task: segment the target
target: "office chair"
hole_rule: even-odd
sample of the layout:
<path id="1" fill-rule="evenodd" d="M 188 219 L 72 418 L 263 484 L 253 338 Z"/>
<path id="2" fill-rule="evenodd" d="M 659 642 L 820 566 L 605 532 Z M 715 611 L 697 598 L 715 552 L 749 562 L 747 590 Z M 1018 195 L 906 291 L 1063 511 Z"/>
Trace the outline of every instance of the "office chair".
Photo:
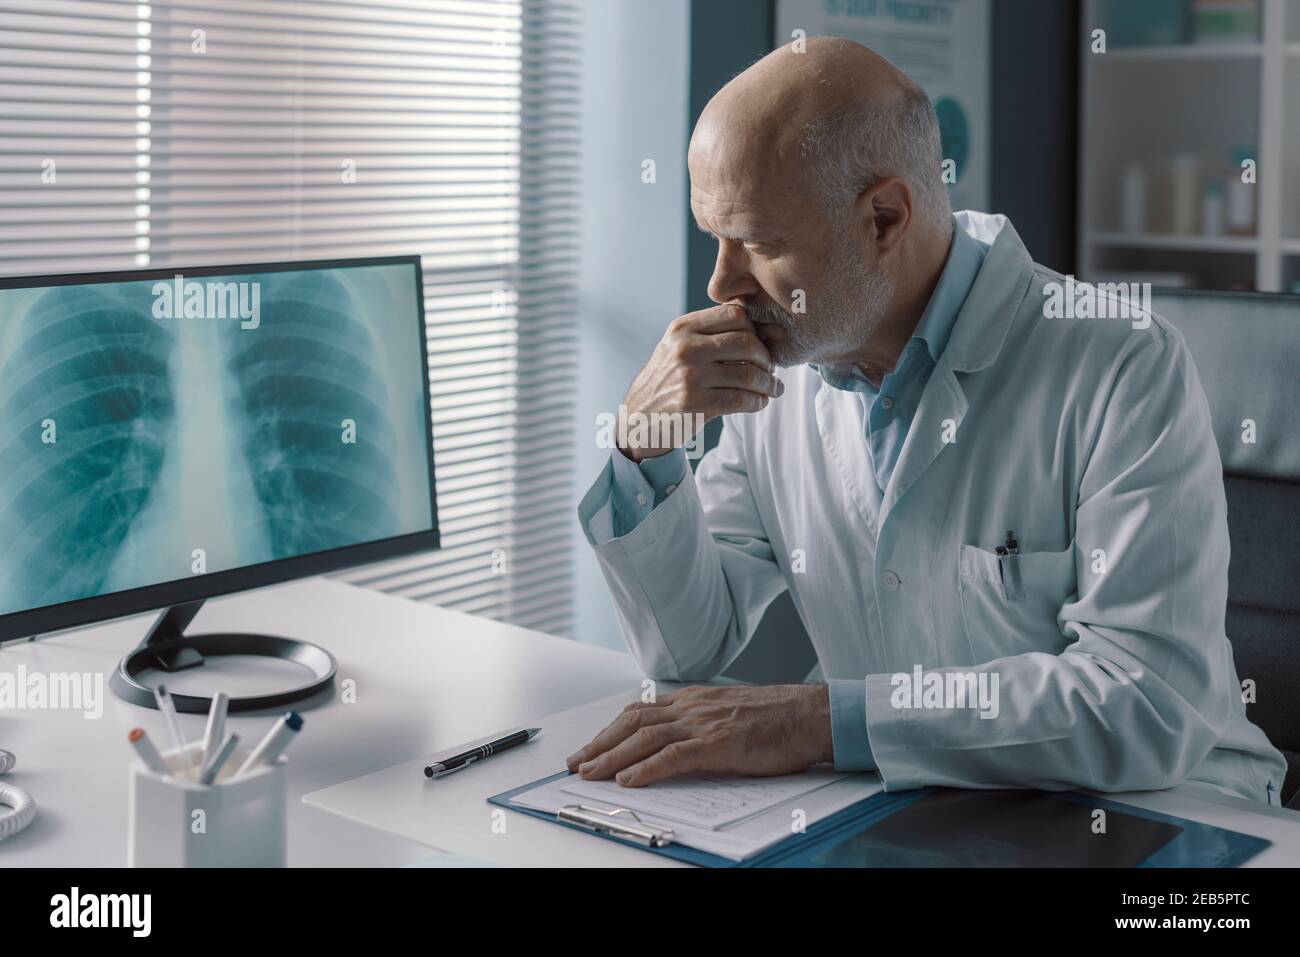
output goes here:
<path id="1" fill-rule="evenodd" d="M 1247 704 L 1247 715 L 1285 756 L 1288 766 L 1280 804 L 1300 808 L 1300 440 L 1300 296 L 1156 289 L 1151 307 L 1182 332 L 1191 352 L 1208 399 L 1223 466 L 1231 551 L 1226 627 L 1240 679 L 1255 681 L 1257 700 Z"/>

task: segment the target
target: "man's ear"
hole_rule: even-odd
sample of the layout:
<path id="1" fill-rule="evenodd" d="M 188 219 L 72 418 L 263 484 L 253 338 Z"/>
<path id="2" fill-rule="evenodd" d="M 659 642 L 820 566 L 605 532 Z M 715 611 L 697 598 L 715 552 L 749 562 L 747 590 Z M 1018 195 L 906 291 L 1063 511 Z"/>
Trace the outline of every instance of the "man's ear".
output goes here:
<path id="1" fill-rule="evenodd" d="M 898 245 L 910 227 L 912 206 L 912 194 L 907 184 L 901 177 L 891 176 L 878 181 L 860 195 L 855 204 L 855 212 L 864 227 L 866 241 L 875 247 L 878 255 L 885 256 Z"/>

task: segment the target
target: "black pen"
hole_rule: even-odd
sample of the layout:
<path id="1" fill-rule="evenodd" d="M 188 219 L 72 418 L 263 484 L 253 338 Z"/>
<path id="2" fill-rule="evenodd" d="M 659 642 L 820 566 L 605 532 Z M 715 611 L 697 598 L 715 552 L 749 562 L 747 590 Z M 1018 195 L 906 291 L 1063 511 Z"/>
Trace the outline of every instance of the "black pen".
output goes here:
<path id="1" fill-rule="evenodd" d="M 424 773 L 427 778 L 441 777 L 467 767 L 471 764 L 530 741 L 542 732 L 539 727 L 515 732 L 502 738 L 442 760 L 425 767 Z"/>

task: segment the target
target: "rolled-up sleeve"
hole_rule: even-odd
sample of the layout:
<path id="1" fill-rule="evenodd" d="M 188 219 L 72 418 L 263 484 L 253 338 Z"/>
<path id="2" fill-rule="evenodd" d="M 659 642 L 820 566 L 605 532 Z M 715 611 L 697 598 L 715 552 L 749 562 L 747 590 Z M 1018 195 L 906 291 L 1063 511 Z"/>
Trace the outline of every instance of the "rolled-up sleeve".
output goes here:
<path id="1" fill-rule="evenodd" d="M 641 524 L 660 503 L 678 487 L 686 470 L 685 453 L 679 449 L 647 460 L 638 465 L 616 450 L 611 453 L 610 461 L 579 506 L 580 524 L 591 545 L 601 545 L 627 534 Z"/>
<path id="2" fill-rule="evenodd" d="M 769 604 L 786 588 L 750 489 L 741 432 L 727 421 L 718 447 L 704 457 L 695 473 L 688 468 L 681 450 L 648 460 L 639 467 L 616 452 L 579 505 L 578 518 L 607 583 L 624 636 L 639 663 L 649 676 L 674 681 L 706 680 L 717 676 L 741 653 Z"/>

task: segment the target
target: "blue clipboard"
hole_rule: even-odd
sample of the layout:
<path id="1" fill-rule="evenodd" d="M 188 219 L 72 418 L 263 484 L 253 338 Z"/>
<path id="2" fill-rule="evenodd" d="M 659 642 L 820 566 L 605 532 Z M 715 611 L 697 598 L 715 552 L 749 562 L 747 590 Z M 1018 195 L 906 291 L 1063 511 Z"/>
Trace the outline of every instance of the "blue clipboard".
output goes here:
<path id="1" fill-rule="evenodd" d="M 859 840 L 874 827 L 904 809 L 919 810 L 922 799 L 943 794 L 985 795 L 991 792 L 958 792 L 939 787 L 897 792 L 881 792 L 840 811 L 748 859 L 738 862 L 676 843 L 654 848 L 611 834 L 600 833 L 557 818 L 555 814 L 510 804 L 515 796 L 572 774 L 566 770 L 488 798 L 488 802 L 602 839 L 606 839 L 697 866 L 722 868 L 741 867 L 817 867 L 998 866 L 996 861 L 983 860 L 974 865 L 897 847 L 891 852 L 863 850 Z M 1075 792 L 1003 792 L 1071 802 L 1086 807 L 1091 815 L 1099 808 L 1111 814 L 1147 822 L 1162 831 L 1161 846 L 1135 865 L 1142 867 L 1237 867 L 1272 844 L 1268 840 Z M 986 843 L 997 854 L 996 839 Z"/>

